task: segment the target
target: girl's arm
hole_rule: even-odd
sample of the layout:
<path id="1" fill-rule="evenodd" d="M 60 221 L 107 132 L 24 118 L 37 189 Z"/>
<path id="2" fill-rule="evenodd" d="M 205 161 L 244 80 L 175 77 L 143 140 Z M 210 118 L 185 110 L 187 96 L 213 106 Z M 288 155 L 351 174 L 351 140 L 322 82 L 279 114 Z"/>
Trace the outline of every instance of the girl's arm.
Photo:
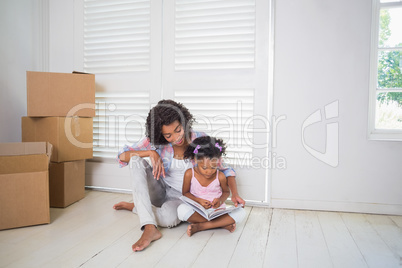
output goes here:
<path id="1" fill-rule="evenodd" d="M 217 198 L 213 200 L 212 204 L 213 208 L 217 208 L 219 207 L 226 201 L 230 194 L 230 191 L 228 187 L 227 180 L 226 176 L 221 172 L 220 171 L 216 171 L 219 172 L 218 178 L 222 189 L 222 194 L 220 198 Z"/>
<path id="2" fill-rule="evenodd" d="M 185 173 L 184 175 L 182 191 L 183 196 L 185 196 L 197 202 L 207 209 L 211 207 L 213 205 L 207 200 L 195 197 L 194 195 L 190 193 L 191 182 L 192 176 L 192 170 L 190 169 L 188 169 Z"/>

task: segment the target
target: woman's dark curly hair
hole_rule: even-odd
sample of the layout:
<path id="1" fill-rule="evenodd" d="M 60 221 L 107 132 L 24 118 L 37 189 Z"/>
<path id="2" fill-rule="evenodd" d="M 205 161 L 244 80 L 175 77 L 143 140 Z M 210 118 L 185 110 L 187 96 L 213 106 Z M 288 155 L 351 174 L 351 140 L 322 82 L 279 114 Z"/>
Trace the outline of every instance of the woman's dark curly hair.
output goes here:
<path id="1" fill-rule="evenodd" d="M 222 139 L 219 139 L 208 136 L 205 136 L 194 139 L 184 153 L 184 159 L 193 159 L 195 160 L 204 158 L 215 159 L 213 158 L 219 159 L 223 154 L 225 156 L 226 146 Z"/>
<path id="2" fill-rule="evenodd" d="M 160 100 L 156 106 L 151 109 L 148 115 L 146 122 L 146 135 L 150 142 L 156 145 L 168 144 L 168 142 L 162 134 L 162 126 L 170 124 L 177 120 L 181 124 L 185 131 L 185 139 L 189 141 L 191 140 L 191 131 L 194 120 L 193 116 L 185 106 L 172 100 Z"/>

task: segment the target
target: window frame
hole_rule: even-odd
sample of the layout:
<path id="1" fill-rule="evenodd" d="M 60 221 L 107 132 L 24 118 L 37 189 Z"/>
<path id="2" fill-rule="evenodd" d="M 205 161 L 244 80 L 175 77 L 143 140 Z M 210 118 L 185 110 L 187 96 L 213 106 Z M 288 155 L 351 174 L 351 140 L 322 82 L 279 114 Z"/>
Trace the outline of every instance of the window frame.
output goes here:
<path id="1" fill-rule="evenodd" d="M 396 141 L 402 141 L 402 130 L 394 129 L 377 129 L 375 125 L 376 109 L 376 102 L 378 90 L 377 88 L 378 70 L 378 57 L 379 47 L 378 49 L 379 35 L 380 13 L 381 8 L 390 7 L 402 7 L 402 2 L 380 3 L 380 0 L 372 0 L 371 36 L 370 62 L 369 85 L 369 103 L 368 107 L 369 112 L 368 117 L 368 139 L 371 140 Z"/>

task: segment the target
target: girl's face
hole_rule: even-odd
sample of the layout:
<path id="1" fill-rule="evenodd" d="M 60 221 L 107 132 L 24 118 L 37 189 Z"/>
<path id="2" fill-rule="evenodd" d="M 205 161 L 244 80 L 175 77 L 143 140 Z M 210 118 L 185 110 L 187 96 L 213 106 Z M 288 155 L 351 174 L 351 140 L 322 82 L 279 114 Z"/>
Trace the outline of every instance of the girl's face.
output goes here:
<path id="1" fill-rule="evenodd" d="M 184 129 L 178 120 L 175 121 L 168 125 L 163 125 L 162 128 L 162 134 L 167 141 L 173 145 L 178 146 L 182 146 L 185 144 Z"/>
<path id="2" fill-rule="evenodd" d="M 215 174 L 217 170 L 218 166 L 218 159 L 214 158 L 215 159 L 203 158 L 202 158 L 197 160 L 198 168 L 198 172 L 202 175 L 207 178 L 211 178 L 216 175 Z"/>

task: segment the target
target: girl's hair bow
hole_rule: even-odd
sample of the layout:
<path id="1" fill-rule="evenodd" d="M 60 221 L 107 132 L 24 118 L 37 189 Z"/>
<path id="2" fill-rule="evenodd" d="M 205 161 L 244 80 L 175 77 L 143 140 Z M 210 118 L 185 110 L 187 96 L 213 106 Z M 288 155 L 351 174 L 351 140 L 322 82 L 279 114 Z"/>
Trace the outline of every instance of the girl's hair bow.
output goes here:
<path id="1" fill-rule="evenodd" d="M 202 147 L 200 145 L 197 145 L 193 152 L 195 154 L 199 153 L 198 152 L 198 148 L 199 149 Z"/>
<path id="2" fill-rule="evenodd" d="M 220 151 L 222 151 L 222 147 L 218 144 L 220 143 L 215 143 L 215 147 L 219 148 Z"/>

